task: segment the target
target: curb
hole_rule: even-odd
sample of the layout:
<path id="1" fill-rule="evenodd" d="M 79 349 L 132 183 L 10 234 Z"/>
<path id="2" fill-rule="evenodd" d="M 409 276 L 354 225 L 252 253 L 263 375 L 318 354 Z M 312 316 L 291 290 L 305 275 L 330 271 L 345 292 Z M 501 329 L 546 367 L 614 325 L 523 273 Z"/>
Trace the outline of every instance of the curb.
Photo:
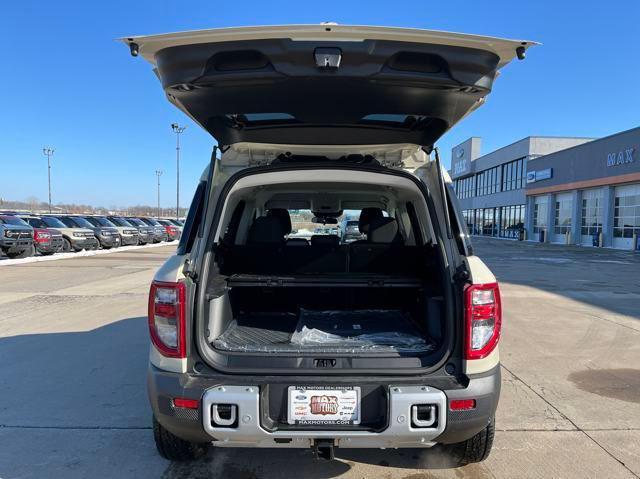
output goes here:
<path id="1" fill-rule="evenodd" d="M 154 248 L 170 246 L 177 246 L 177 242 L 166 243 L 165 241 L 161 243 L 135 246 L 122 246 L 117 248 L 97 250 L 74 252 L 76 253 L 56 253 L 50 256 L 34 256 L 26 258 L 14 259 L 0 259 L 0 266 L 8 266 L 41 262 L 61 260 L 75 258 L 79 258 L 130 251 L 142 249 Z"/>

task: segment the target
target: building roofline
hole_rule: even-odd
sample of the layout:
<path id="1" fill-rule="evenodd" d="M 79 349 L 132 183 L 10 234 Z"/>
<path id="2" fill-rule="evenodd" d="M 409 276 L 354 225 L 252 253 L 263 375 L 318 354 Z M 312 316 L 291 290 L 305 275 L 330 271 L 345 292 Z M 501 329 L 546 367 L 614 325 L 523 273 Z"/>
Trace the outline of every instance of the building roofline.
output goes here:
<path id="1" fill-rule="evenodd" d="M 577 148 L 584 147 L 592 143 L 598 142 L 606 140 L 638 130 L 640 133 L 640 126 L 612 134 L 607 136 L 596 138 L 591 141 L 590 142 L 572 146 L 558 151 L 539 156 L 532 159 L 539 159 L 545 157 Z"/>
<path id="2" fill-rule="evenodd" d="M 516 144 L 527 140 L 536 139 L 546 139 L 544 138 L 553 139 L 581 139 L 593 141 L 597 140 L 598 138 L 589 137 L 569 136 L 560 136 L 538 135 L 529 135 L 492 151 L 476 158 L 472 161 L 477 161 L 485 157 L 493 154 L 499 151 L 510 147 Z M 580 145 L 575 146 L 566 148 L 566 149 L 573 148 Z M 564 150 L 558 150 L 563 152 Z M 470 137 L 473 138 L 478 138 L 476 137 Z"/>

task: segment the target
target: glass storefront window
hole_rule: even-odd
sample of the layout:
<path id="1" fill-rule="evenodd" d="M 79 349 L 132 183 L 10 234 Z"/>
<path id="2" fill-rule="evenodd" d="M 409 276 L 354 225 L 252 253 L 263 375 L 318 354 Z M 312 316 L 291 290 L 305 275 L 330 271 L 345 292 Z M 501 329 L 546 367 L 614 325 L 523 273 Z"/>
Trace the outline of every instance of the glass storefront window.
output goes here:
<path id="1" fill-rule="evenodd" d="M 525 205 L 513 205 L 511 206 L 505 206 L 500 208 L 500 228 L 499 235 L 500 237 L 516 239 L 519 237 L 519 233 L 524 227 Z"/>
<path id="2" fill-rule="evenodd" d="M 633 238 L 634 233 L 640 236 L 640 185 L 630 185 L 616 188 L 616 193 L 614 207 L 614 238 Z"/>
<path id="3" fill-rule="evenodd" d="M 554 233 L 557 235 L 565 234 L 571 230 L 572 224 L 572 197 L 569 195 L 557 195 L 555 205 L 555 210 Z"/>
<path id="4" fill-rule="evenodd" d="M 586 190 L 582 192 L 581 232 L 582 236 L 592 236 L 602 231 L 603 211 L 602 207 L 603 203 L 603 193 L 601 189 L 594 190 Z"/>
<path id="5" fill-rule="evenodd" d="M 542 231 L 547 229 L 548 202 L 548 198 L 545 196 L 540 196 L 534 198 L 533 225 L 533 229 L 534 233 L 538 234 Z"/>

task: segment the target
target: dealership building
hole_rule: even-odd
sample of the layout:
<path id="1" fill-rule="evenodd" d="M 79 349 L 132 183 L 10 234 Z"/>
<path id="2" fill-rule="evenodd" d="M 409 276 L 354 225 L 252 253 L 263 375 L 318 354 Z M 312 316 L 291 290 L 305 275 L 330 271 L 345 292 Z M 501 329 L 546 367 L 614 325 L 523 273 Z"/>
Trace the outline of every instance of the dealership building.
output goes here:
<path id="1" fill-rule="evenodd" d="M 486 155 L 480 155 L 480 138 L 472 138 L 453 148 L 451 175 L 471 234 L 508 238 L 518 238 L 523 230 L 526 240 L 628 249 L 638 248 L 640 232 L 640 161 L 637 157 L 640 146 L 640 127 L 599 139 L 579 138 L 528 137 Z"/>

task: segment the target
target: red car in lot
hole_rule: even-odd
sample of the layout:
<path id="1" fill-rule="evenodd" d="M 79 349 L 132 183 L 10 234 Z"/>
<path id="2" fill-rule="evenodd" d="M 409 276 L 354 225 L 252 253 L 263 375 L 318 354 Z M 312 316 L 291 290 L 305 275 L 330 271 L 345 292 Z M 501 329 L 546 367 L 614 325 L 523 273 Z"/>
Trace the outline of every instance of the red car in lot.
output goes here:
<path id="1" fill-rule="evenodd" d="M 61 232 L 53 228 L 48 227 L 46 223 L 40 218 L 36 216 L 26 215 L 20 215 L 19 217 L 33 228 L 34 232 L 34 246 L 36 251 L 43 255 L 51 255 L 57 252 L 61 252 L 63 248 L 63 237 Z"/>
<path id="2" fill-rule="evenodd" d="M 181 233 L 181 228 L 180 228 L 174 224 L 169 220 L 163 219 L 156 219 L 160 224 L 165 227 L 168 235 L 168 241 L 172 241 L 180 239 Z"/>

